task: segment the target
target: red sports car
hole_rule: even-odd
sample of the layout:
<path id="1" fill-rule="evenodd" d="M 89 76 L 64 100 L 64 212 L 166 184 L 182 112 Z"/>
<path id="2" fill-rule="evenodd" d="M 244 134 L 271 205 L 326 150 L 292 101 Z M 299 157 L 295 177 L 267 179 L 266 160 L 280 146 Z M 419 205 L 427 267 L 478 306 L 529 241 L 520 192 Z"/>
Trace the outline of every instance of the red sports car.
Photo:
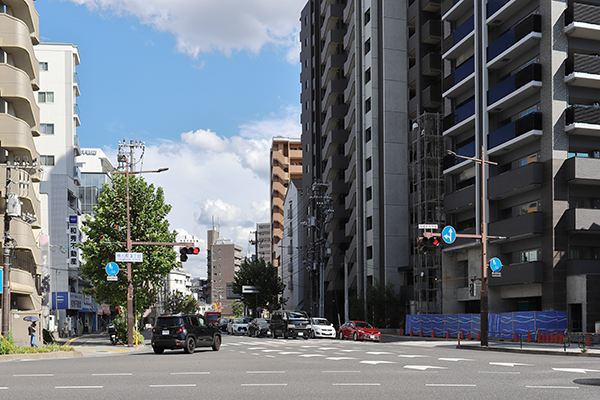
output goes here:
<path id="1" fill-rule="evenodd" d="M 363 321 L 348 321 L 339 328 L 338 335 L 339 340 L 347 339 L 352 339 L 356 341 L 361 340 L 368 340 L 377 342 L 381 341 L 381 334 L 378 330 L 368 323 Z"/>

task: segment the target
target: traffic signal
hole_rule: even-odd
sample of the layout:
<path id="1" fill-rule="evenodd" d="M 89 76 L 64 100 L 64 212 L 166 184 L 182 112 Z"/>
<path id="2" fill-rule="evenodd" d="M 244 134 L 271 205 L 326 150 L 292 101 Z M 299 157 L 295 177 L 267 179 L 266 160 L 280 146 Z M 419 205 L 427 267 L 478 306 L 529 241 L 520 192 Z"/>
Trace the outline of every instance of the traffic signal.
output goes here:
<path id="1" fill-rule="evenodd" d="M 437 237 L 421 237 L 419 238 L 418 239 L 419 249 L 419 253 L 424 254 L 425 254 L 430 250 L 434 249 L 434 248 L 439 246 L 440 242 L 439 238 Z"/>
<path id="2" fill-rule="evenodd" d="M 200 253 L 200 249 L 197 247 L 182 247 L 180 250 L 180 261 L 183 262 L 187 261 L 188 257 L 188 254 L 196 255 Z"/>

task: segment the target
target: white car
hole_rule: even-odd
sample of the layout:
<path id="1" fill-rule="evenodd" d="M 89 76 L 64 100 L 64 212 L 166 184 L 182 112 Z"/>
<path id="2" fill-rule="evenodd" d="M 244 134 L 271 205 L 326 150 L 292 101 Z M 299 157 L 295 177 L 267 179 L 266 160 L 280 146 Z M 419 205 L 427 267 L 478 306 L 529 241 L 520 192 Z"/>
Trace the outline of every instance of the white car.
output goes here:
<path id="1" fill-rule="evenodd" d="M 228 325 L 227 333 L 231 335 L 241 334 L 242 335 L 246 335 L 248 332 L 248 327 L 249 319 L 241 317 L 231 318 Z"/>
<path id="2" fill-rule="evenodd" d="M 329 322 L 326 318 L 311 318 L 311 338 L 330 338 L 334 339 L 336 336 L 336 332 L 333 324 Z"/>

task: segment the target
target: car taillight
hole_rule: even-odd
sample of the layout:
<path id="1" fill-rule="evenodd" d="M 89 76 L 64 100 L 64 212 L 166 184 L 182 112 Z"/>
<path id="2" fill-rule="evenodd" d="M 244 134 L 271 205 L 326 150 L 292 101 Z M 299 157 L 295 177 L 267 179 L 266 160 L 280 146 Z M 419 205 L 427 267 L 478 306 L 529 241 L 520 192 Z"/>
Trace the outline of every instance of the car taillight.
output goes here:
<path id="1" fill-rule="evenodd" d="M 179 327 L 177 332 L 180 333 L 184 332 L 185 329 L 183 327 Z"/>
<path id="2" fill-rule="evenodd" d="M 152 328 L 152 333 L 155 333 L 156 331 L 156 329 L 154 328 Z"/>

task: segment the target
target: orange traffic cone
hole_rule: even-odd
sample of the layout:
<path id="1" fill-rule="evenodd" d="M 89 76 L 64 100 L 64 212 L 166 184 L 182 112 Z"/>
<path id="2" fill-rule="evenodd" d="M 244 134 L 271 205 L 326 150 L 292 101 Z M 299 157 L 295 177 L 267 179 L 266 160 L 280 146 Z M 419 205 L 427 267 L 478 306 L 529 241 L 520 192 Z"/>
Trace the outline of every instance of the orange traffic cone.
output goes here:
<path id="1" fill-rule="evenodd" d="M 477 338 L 478 341 L 482 340 L 481 339 L 481 333 L 482 332 L 478 331 Z"/>
<path id="2" fill-rule="evenodd" d="M 449 329 L 447 330 L 446 339 L 447 339 L 451 338 L 450 337 Z"/>
<path id="3" fill-rule="evenodd" d="M 518 342 L 518 338 L 516 330 L 514 333 L 514 342 Z"/>
<path id="4" fill-rule="evenodd" d="M 527 338 L 527 342 L 531 342 L 531 338 L 530 331 L 528 331 Z"/>
<path id="5" fill-rule="evenodd" d="M 413 334 L 413 331 L 411 327 L 410 331 L 410 335 L 412 338 Z"/>
<path id="6" fill-rule="evenodd" d="M 422 328 L 421 328 L 419 337 L 423 337 L 423 332 Z"/>
<path id="7" fill-rule="evenodd" d="M 472 340 L 471 333 L 470 329 L 468 332 L 468 339 L 469 341 Z"/>
<path id="8" fill-rule="evenodd" d="M 464 339 L 464 330 L 461 330 L 461 339 Z"/>
<path id="9" fill-rule="evenodd" d="M 435 331 L 432 327 L 432 332 L 431 337 L 434 338 L 435 338 Z"/>

